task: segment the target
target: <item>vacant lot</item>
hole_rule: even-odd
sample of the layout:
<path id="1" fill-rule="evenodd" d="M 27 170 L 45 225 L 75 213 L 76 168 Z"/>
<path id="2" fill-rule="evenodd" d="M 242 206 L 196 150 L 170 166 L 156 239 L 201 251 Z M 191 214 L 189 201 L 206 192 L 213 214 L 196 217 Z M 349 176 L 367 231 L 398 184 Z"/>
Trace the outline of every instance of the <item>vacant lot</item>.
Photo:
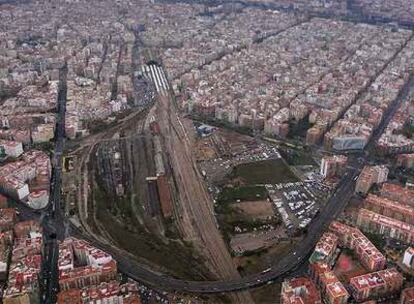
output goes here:
<path id="1" fill-rule="evenodd" d="M 203 140 L 198 142 L 196 147 L 195 149 L 196 159 L 200 161 L 204 161 L 216 158 L 217 156 L 216 151 L 211 147 L 206 144 L 208 143 L 207 141 L 203 139 Z"/>
<path id="2" fill-rule="evenodd" d="M 281 290 L 281 285 L 280 281 L 270 285 L 265 285 L 251 290 L 251 294 L 255 303 L 266 304 L 280 304 Z"/>
<path id="3" fill-rule="evenodd" d="M 280 146 L 279 151 L 282 156 L 287 162 L 289 165 L 294 166 L 315 166 L 316 164 L 309 152 L 297 149 L 293 149 L 285 147 L 281 147 Z"/>
<path id="4" fill-rule="evenodd" d="M 259 201 L 249 201 L 237 203 L 232 204 L 232 207 L 242 211 L 242 212 L 250 217 L 257 219 L 265 219 L 274 216 L 274 211 L 272 207 L 271 203 L 266 200 L 261 200 Z"/>
<path id="5" fill-rule="evenodd" d="M 284 229 L 280 226 L 278 229 L 266 231 L 245 233 L 237 234 L 232 237 L 230 241 L 230 246 L 233 252 L 237 254 L 249 254 L 253 252 L 261 249 L 270 247 L 278 243 L 281 238 L 285 238 L 286 236 Z"/>
<path id="6" fill-rule="evenodd" d="M 264 186 L 245 186 L 241 187 L 232 187 L 224 188 L 217 198 L 217 204 L 215 208 L 220 226 L 227 241 L 229 241 L 231 236 L 234 232 L 235 227 L 238 227 L 246 232 L 250 232 L 258 228 L 264 224 L 278 225 L 281 220 L 278 215 L 275 215 L 270 205 L 271 204 L 264 200 L 267 198 L 267 192 Z"/>
<path id="7" fill-rule="evenodd" d="M 297 178 L 290 169 L 288 165 L 286 165 L 282 159 L 273 159 L 271 160 L 267 160 L 255 162 L 241 164 L 235 167 L 232 172 L 231 175 L 232 178 L 241 180 L 244 184 L 273 184 L 291 182 L 295 182 L 299 180 Z"/>
<path id="8" fill-rule="evenodd" d="M 263 251 L 260 251 L 247 256 L 240 257 L 236 257 L 234 260 L 243 277 L 247 275 L 260 272 L 269 267 L 273 266 L 279 262 L 284 256 L 292 252 L 296 246 L 297 242 L 301 240 L 297 239 L 291 239 L 287 240 L 281 241 L 277 244 Z"/>
<path id="9" fill-rule="evenodd" d="M 220 193 L 218 197 L 218 202 L 223 203 L 236 202 L 237 200 L 244 201 L 254 201 L 260 199 L 265 199 L 267 196 L 267 192 L 264 186 L 245 186 L 243 187 L 228 187 L 223 189 Z"/>

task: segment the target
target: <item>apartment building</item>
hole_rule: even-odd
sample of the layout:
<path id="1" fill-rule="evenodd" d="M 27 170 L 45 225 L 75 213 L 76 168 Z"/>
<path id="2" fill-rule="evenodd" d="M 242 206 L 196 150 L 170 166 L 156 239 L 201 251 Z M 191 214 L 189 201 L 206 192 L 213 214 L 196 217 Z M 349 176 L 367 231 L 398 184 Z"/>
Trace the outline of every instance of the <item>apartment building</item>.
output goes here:
<path id="1" fill-rule="evenodd" d="M 350 289 L 353 296 L 357 301 L 364 301 L 370 299 L 375 299 L 379 297 L 386 297 L 394 294 L 400 291 L 404 282 L 404 278 L 395 268 L 391 268 L 355 277 L 350 280 Z"/>
<path id="2" fill-rule="evenodd" d="M 362 194 L 366 194 L 374 184 L 379 184 L 383 183 L 387 180 L 389 169 L 384 166 L 365 166 L 361 172 L 361 173 L 358 178 L 357 181 L 355 188 L 355 192 L 358 193 Z"/>
<path id="3" fill-rule="evenodd" d="M 103 282 L 108 282 L 115 279 L 117 275 L 117 265 L 115 260 L 107 253 L 91 245 L 86 241 L 73 238 L 66 238 L 59 246 L 59 257 L 58 261 L 59 277 L 59 284 L 62 291 L 73 289 L 80 289 L 89 286 L 97 285 Z M 75 266 L 75 259 L 77 263 Z"/>
<path id="4" fill-rule="evenodd" d="M 326 303 L 331 304 L 344 304 L 348 302 L 349 295 L 343 284 L 339 280 L 327 264 L 322 262 L 318 262 L 310 264 L 309 269 L 312 279 L 315 283 L 320 289 L 324 299 Z"/>
<path id="5" fill-rule="evenodd" d="M 371 194 L 369 194 L 363 201 L 364 208 L 388 217 L 414 225 L 414 207 L 405 204 L 398 201 L 391 200 L 386 198 Z"/>
<path id="6" fill-rule="evenodd" d="M 408 243 L 414 242 L 414 225 L 409 224 L 362 208 L 357 212 L 356 217 L 356 225 L 366 232 L 371 232 L 393 238 Z"/>
<path id="7" fill-rule="evenodd" d="M 357 228 L 346 225 L 337 221 L 333 221 L 329 227 L 329 230 L 338 236 L 339 242 L 342 246 L 346 247 L 354 251 L 358 258 L 361 263 L 368 269 L 372 271 L 379 270 L 384 268 L 386 264 L 386 259 L 384 255 L 375 247 L 365 235 Z"/>
<path id="8" fill-rule="evenodd" d="M 316 245 L 314 251 L 309 259 L 310 264 L 311 263 L 320 262 L 324 262 L 328 264 L 330 263 L 334 255 L 338 242 L 338 237 L 334 234 L 329 232 L 325 232 L 320 239 Z"/>
<path id="9" fill-rule="evenodd" d="M 346 169 L 347 157 L 345 156 L 339 155 L 335 155 L 333 156 L 329 156 L 322 158 L 321 163 L 320 170 L 320 174 L 326 178 L 337 176 L 340 176 Z"/>
<path id="10" fill-rule="evenodd" d="M 281 303 L 284 304 L 299 304 L 297 303 L 306 304 L 322 304 L 320 293 L 312 281 L 308 278 L 304 277 L 294 278 L 290 280 L 286 280 L 282 283 L 281 298 Z"/>

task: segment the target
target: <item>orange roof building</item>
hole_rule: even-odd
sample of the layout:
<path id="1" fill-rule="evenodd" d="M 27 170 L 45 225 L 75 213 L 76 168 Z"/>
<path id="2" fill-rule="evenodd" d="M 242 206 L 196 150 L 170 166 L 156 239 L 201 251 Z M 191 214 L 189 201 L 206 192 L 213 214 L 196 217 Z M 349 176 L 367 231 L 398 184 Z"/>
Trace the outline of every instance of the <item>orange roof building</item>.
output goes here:
<path id="1" fill-rule="evenodd" d="M 281 302 L 283 304 L 322 304 L 320 294 L 313 282 L 309 278 L 301 277 L 287 280 L 282 283 Z"/>
<path id="2" fill-rule="evenodd" d="M 382 186 L 380 193 L 381 193 L 381 196 L 388 198 L 392 200 L 398 201 L 409 205 L 414 206 L 414 191 L 410 190 L 399 185 L 388 183 L 384 183 Z"/>
<path id="3" fill-rule="evenodd" d="M 409 224 L 402 221 L 397 220 L 393 218 L 382 215 L 363 208 L 357 212 L 357 216 L 356 223 L 361 229 L 365 231 L 378 233 L 392 238 L 400 240 L 407 243 L 414 242 L 414 225 Z"/>
<path id="4" fill-rule="evenodd" d="M 394 268 L 391 268 L 372 273 L 367 274 L 355 277 L 350 280 L 350 287 L 352 294 L 356 301 L 362 301 L 371 299 L 375 299 L 379 297 L 384 297 L 389 296 L 400 291 L 405 278 Z"/>
<path id="5" fill-rule="evenodd" d="M 414 304 L 414 287 L 410 287 L 412 288 L 407 288 L 402 291 L 401 295 L 401 299 L 400 304 Z"/>
<path id="6" fill-rule="evenodd" d="M 327 264 L 322 262 L 317 262 L 310 265 L 310 271 L 312 278 L 321 289 L 324 298 L 326 303 L 331 304 L 344 304 L 348 302 L 349 295 L 347 291 L 343 285 L 336 276 L 331 270 Z"/>
<path id="7" fill-rule="evenodd" d="M 329 232 L 325 232 L 322 236 L 318 242 L 315 247 L 315 249 L 309 260 L 311 264 L 312 263 L 317 262 L 317 261 L 329 263 L 334 254 L 337 247 L 338 241 L 338 237 L 334 234 Z"/>
<path id="8" fill-rule="evenodd" d="M 59 257 L 58 261 L 59 277 L 59 283 L 61 290 L 77 289 L 99 284 L 103 282 L 107 282 L 115 279 L 117 274 L 117 263 L 109 254 L 91 245 L 86 241 L 73 238 L 67 238 L 59 246 Z M 75 268 L 75 260 L 80 266 Z"/>
<path id="9" fill-rule="evenodd" d="M 364 204 L 365 208 L 388 217 L 389 217 L 414 225 L 414 208 L 411 206 L 397 201 L 371 194 L 369 194 L 367 198 L 364 200 Z"/>
<path id="10" fill-rule="evenodd" d="M 140 298 L 137 286 L 135 283 L 131 283 L 121 284 L 116 281 L 112 281 L 108 282 L 104 282 L 98 285 L 87 287 L 80 289 L 72 289 L 61 291 L 58 295 L 58 299 L 57 304 L 69 304 L 112 303 L 135 304 L 141 304 Z"/>
<path id="11" fill-rule="evenodd" d="M 5 209 L 0 209 L 0 231 L 3 231 L 12 230 L 16 222 L 16 210 L 13 208 L 3 208 Z"/>
<path id="12" fill-rule="evenodd" d="M 357 228 L 346 225 L 337 221 L 333 221 L 330 226 L 329 229 L 339 237 L 339 240 L 342 245 L 354 251 L 363 265 L 370 270 L 373 271 L 379 270 L 384 268 L 386 264 L 386 259 L 384 255 L 375 247 L 365 235 Z"/>

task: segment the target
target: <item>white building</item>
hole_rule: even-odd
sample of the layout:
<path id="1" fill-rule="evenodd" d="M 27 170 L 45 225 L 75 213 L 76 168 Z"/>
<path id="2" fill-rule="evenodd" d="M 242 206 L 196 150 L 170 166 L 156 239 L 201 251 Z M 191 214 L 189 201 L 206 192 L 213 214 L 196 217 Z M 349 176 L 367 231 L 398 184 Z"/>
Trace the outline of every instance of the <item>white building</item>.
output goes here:
<path id="1" fill-rule="evenodd" d="M 388 177 L 389 170 L 386 166 L 382 165 L 380 166 L 376 166 L 376 169 L 378 173 L 378 175 L 376 183 L 378 183 L 378 184 L 386 182 Z"/>
<path id="2" fill-rule="evenodd" d="M 38 191 L 34 191 L 29 194 L 28 200 L 28 204 L 31 208 L 36 209 L 40 209 L 44 208 L 48 204 L 49 198 L 49 196 L 48 191 L 44 190 L 40 190 Z"/>
<path id="3" fill-rule="evenodd" d="M 8 178 L 4 179 L 0 179 L 0 190 L 4 193 L 8 195 L 17 200 L 22 200 L 26 198 L 29 194 L 29 189 L 28 184 L 14 178 Z"/>
<path id="4" fill-rule="evenodd" d="M 4 149 L 5 154 L 12 157 L 18 157 L 23 154 L 23 146 L 21 142 L 12 141 L 0 140 L 0 147 L 1 145 Z"/>
<path id="5" fill-rule="evenodd" d="M 405 252 L 404 255 L 403 260 L 403 264 L 408 267 L 410 268 L 414 268 L 414 248 L 410 247 L 408 247 Z"/>

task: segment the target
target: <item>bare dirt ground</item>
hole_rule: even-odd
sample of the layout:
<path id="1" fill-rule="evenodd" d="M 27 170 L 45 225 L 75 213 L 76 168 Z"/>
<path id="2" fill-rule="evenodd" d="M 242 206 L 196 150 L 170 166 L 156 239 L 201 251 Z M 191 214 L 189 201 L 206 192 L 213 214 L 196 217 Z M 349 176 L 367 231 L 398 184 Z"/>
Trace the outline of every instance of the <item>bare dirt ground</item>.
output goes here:
<path id="1" fill-rule="evenodd" d="M 274 211 L 271 203 L 266 200 L 261 200 L 257 201 L 249 201 L 237 203 L 232 204 L 232 207 L 240 210 L 245 214 L 254 219 L 266 219 L 269 217 L 274 216 Z"/>
<path id="2" fill-rule="evenodd" d="M 291 239 L 289 240 L 281 241 L 264 251 L 248 256 L 235 257 L 234 259 L 237 264 L 241 270 L 242 275 L 246 275 L 260 272 L 273 265 L 276 260 L 292 251 L 292 250 L 300 239 Z"/>
<path id="3" fill-rule="evenodd" d="M 203 140 L 197 143 L 196 152 L 196 156 L 197 160 L 202 161 L 204 161 L 212 159 L 217 158 L 217 154 L 215 150 L 213 148 L 209 147 L 207 142 Z"/>
<path id="4" fill-rule="evenodd" d="M 268 248 L 280 242 L 280 239 L 286 237 L 286 234 L 283 228 L 278 228 L 278 229 L 262 232 L 254 232 L 239 234 L 232 236 L 230 243 L 231 248 L 235 252 L 250 252 L 258 250 L 264 248 Z"/>

